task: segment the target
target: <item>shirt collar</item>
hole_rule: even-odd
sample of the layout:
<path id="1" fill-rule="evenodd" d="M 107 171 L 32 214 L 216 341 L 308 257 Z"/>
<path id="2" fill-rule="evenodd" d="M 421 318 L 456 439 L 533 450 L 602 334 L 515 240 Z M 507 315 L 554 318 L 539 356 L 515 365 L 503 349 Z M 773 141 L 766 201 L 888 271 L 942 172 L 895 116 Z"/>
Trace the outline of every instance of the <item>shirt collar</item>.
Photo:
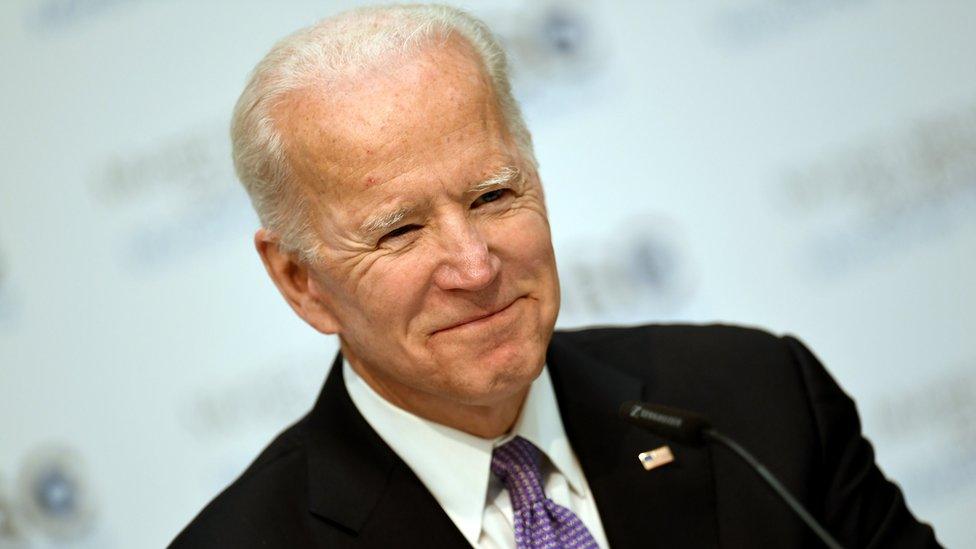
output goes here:
<path id="1" fill-rule="evenodd" d="M 565 432 L 559 411 L 552 383 L 547 368 L 544 368 L 540 376 L 533 382 L 520 415 L 515 424 L 510 435 L 500 442 L 505 442 L 515 436 L 520 436 L 530 441 L 546 455 L 552 464 L 568 481 L 572 490 L 581 496 L 585 494 L 582 470 L 572 450 Z"/>
<path id="2" fill-rule="evenodd" d="M 562 424 L 551 380 L 546 367 L 532 384 L 521 412 L 510 434 L 494 439 L 485 439 L 418 417 L 388 402 L 363 381 L 344 360 L 343 372 L 346 388 L 354 404 L 370 425 L 416 474 L 470 543 L 477 546 L 482 527 L 482 520 L 489 480 L 492 449 L 516 436 L 522 436 L 537 446 L 569 483 L 572 490 L 579 494 L 584 494 L 582 471 L 571 449 Z"/>

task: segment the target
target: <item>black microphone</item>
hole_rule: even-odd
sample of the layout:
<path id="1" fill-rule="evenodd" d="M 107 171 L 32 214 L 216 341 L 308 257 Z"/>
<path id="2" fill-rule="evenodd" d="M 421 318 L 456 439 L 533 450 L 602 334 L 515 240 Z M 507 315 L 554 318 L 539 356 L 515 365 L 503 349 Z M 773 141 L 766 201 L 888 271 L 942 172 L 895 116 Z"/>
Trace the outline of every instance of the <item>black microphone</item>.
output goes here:
<path id="1" fill-rule="evenodd" d="M 694 413 L 666 406 L 633 401 L 627 401 L 620 406 L 619 413 L 622 418 L 659 436 L 675 441 L 693 445 L 701 445 L 707 442 L 716 442 L 724 446 L 746 462 L 788 505 L 817 535 L 825 545 L 831 549 L 843 548 L 761 462 L 734 440 L 714 429 L 706 418 Z"/>
<path id="2" fill-rule="evenodd" d="M 705 441 L 704 432 L 711 427 L 709 422 L 703 417 L 693 413 L 665 406 L 634 401 L 627 401 L 620 408 L 620 415 L 629 421 L 665 438 L 692 445 L 702 445 Z"/>

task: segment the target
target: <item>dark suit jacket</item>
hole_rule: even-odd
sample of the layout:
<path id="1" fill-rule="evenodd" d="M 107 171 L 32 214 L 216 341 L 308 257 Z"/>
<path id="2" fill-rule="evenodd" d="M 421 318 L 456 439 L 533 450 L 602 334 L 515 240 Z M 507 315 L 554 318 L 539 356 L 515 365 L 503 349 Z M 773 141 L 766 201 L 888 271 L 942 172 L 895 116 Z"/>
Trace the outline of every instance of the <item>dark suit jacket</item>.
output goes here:
<path id="1" fill-rule="evenodd" d="M 915 520 L 906 507 L 901 493 L 876 467 L 871 446 L 861 435 L 855 407 L 806 347 L 790 337 L 777 338 L 760 331 L 723 326 L 650 326 L 555 333 L 546 356 L 566 431 L 594 495 L 606 534 L 612 547 L 819 547 L 805 525 L 737 458 L 722 447 L 690 447 L 657 438 L 618 419 L 616 410 L 624 400 L 642 400 L 697 411 L 753 452 L 845 547 L 937 547 L 931 528 Z M 465 539 L 418 478 L 366 423 L 346 393 L 338 357 L 313 410 L 272 442 L 244 474 L 212 501 L 173 542 L 172 547 L 468 547 Z M 675 455 L 675 462 L 647 472 L 637 461 L 637 453 L 669 443 Z"/>

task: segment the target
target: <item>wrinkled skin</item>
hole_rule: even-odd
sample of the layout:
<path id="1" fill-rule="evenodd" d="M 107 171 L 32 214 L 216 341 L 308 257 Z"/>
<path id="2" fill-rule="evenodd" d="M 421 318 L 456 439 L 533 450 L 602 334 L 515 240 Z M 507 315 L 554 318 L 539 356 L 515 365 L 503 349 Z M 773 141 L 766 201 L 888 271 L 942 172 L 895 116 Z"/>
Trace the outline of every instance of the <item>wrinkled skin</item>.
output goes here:
<path id="1" fill-rule="evenodd" d="M 559 307 L 559 288 L 542 188 L 536 170 L 520 154 L 503 122 L 488 80 L 465 44 L 456 41 L 428 46 L 391 65 L 363 70 L 342 82 L 329 84 L 328 94 L 309 90 L 293 94 L 279 110 L 279 125 L 285 135 L 289 159 L 306 199 L 312 204 L 313 226 L 320 241 L 320 258 L 308 266 L 277 248 L 274 234 L 262 229 L 256 236 L 257 246 L 276 284 L 299 315 L 321 332 L 339 334 L 344 355 L 361 378 L 389 401 L 420 416 L 484 437 L 503 434 L 514 422 L 529 385 L 540 373 Z"/>

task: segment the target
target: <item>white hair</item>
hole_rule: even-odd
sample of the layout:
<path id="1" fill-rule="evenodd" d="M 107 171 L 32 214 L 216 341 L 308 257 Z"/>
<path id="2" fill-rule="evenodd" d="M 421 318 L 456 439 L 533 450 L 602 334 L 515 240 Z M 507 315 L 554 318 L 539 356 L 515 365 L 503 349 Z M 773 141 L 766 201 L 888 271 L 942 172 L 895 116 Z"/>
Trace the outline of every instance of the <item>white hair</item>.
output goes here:
<path id="1" fill-rule="evenodd" d="M 524 160 L 534 167 L 536 163 L 529 134 L 516 101 L 512 95 L 504 52 L 485 24 L 462 10 L 448 6 L 412 4 L 361 8 L 339 14 L 297 31 L 278 42 L 256 66 L 234 109 L 231 127 L 234 163 L 237 174 L 248 194 L 263 226 L 278 235 L 280 247 L 298 253 L 302 260 L 313 261 L 318 257 L 318 240 L 311 225 L 309 208 L 304 194 L 290 180 L 291 174 L 285 150 L 286 144 L 273 116 L 275 109 L 292 92 L 341 78 L 345 72 L 372 65 L 455 35 L 466 41 L 480 60 L 490 81 L 503 118 Z"/>

